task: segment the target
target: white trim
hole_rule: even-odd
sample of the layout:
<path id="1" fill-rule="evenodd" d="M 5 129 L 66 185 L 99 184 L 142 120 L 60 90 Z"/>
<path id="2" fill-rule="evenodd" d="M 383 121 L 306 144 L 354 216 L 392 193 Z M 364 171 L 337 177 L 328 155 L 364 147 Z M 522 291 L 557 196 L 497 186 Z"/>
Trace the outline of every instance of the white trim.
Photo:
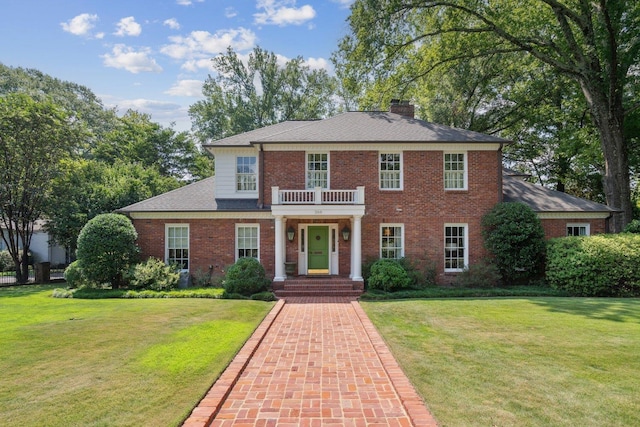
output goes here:
<path id="1" fill-rule="evenodd" d="M 363 216 L 365 213 L 365 205 L 273 205 L 271 207 L 273 216 L 298 217 L 311 218 L 323 218 L 330 217 L 339 219 L 346 218 L 356 215 Z"/>
<path id="2" fill-rule="evenodd" d="M 220 211 L 185 212 L 180 212 L 170 211 L 168 212 L 132 212 L 126 213 L 133 219 L 217 219 L 252 219 L 256 220 L 263 219 L 274 219 L 270 211 L 259 212 L 253 211 L 249 212 L 229 211 L 224 212 Z"/>
<path id="3" fill-rule="evenodd" d="M 169 228 L 187 228 L 187 249 L 188 253 L 187 262 L 189 268 L 185 269 L 179 269 L 183 272 L 188 272 L 191 266 L 191 252 L 190 245 L 191 241 L 190 234 L 190 225 L 187 223 L 165 223 L 164 246 L 164 262 L 167 263 L 169 262 L 169 238 L 168 234 Z"/>
<path id="4" fill-rule="evenodd" d="M 403 151 L 390 150 L 388 151 L 378 151 L 378 186 L 379 190 L 384 191 L 402 191 L 404 188 L 404 170 Z M 381 176 L 382 172 L 381 167 L 381 155 L 384 154 L 398 154 L 399 156 L 400 169 L 399 172 L 399 188 L 381 188 Z"/>
<path id="5" fill-rule="evenodd" d="M 294 151 L 317 152 L 344 151 L 385 151 L 392 147 L 393 151 L 446 151 L 451 152 L 474 151 L 498 151 L 505 145 L 498 142 L 474 143 L 470 142 L 462 143 L 433 143 L 417 141 L 415 142 L 379 142 L 361 141 L 363 142 L 307 143 L 266 143 L 262 145 L 264 151 Z M 223 147 L 215 147 L 216 150 Z"/>
<path id="6" fill-rule="evenodd" d="M 258 253 L 256 259 L 260 262 L 260 224 L 256 223 L 236 223 L 235 226 L 234 250 L 234 257 L 236 261 L 239 259 L 238 254 L 238 229 L 242 227 L 243 228 L 253 228 L 253 227 L 257 228 L 257 247 Z"/>
<path id="7" fill-rule="evenodd" d="M 379 246 L 379 258 L 383 259 L 382 258 L 382 249 L 383 229 L 386 227 L 399 227 L 401 235 L 400 237 L 401 241 L 401 245 L 400 249 L 401 255 L 399 258 L 390 258 L 395 259 L 403 258 L 405 255 L 406 242 L 405 239 L 405 225 L 402 223 L 379 223 L 379 241 L 378 239 Z"/>
<path id="8" fill-rule="evenodd" d="M 604 219 L 609 218 L 612 214 L 612 212 L 537 212 L 538 218 L 542 220 L 545 219 Z"/>
<path id="9" fill-rule="evenodd" d="M 468 223 L 445 223 L 443 229 L 443 242 L 442 240 L 443 248 L 443 262 L 445 266 L 444 271 L 447 272 L 462 272 L 469 264 L 469 227 Z M 446 247 L 445 249 L 446 241 L 446 227 L 464 227 L 464 255 L 463 260 L 464 264 L 464 268 L 446 268 Z"/>

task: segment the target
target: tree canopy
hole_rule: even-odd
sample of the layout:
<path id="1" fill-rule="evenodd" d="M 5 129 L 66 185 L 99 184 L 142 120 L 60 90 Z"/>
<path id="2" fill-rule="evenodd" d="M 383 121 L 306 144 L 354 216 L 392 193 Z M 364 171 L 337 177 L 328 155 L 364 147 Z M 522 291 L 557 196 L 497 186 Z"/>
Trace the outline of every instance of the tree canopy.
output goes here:
<path id="1" fill-rule="evenodd" d="M 355 0 L 349 20 L 351 33 L 342 39 L 334 61 L 345 86 L 358 97 L 365 98 L 376 90 L 386 96 L 398 98 L 398 94 L 413 93 L 431 74 L 440 70 L 467 66 L 468 86 L 477 94 L 474 82 L 492 82 L 477 89 L 490 89 L 473 111 L 481 113 L 494 110 L 491 100 L 507 106 L 512 103 L 510 97 L 518 87 L 534 88 L 539 84 L 538 76 L 544 76 L 557 86 L 561 79 L 572 82 L 564 93 L 563 111 L 574 115 L 586 110 L 591 123 L 580 130 L 594 129 L 600 146 L 604 193 L 608 204 L 623 211 L 616 219 L 614 226 L 619 229 L 632 218 L 630 175 L 630 147 L 637 143 L 630 117 L 637 115 L 638 63 L 640 56 L 640 40 L 637 36 L 640 24 L 640 3 L 630 0 L 588 2 L 584 0 L 561 2 L 557 0 L 499 0 L 485 3 L 472 0 L 414 2 L 409 0 Z M 546 93 L 540 89 L 525 92 L 534 100 Z M 569 109 L 571 101 L 576 105 Z"/>
<path id="2" fill-rule="evenodd" d="M 18 283 L 24 283 L 28 277 L 28 254 L 34 222 L 42 217 L 50 192 L 49 182 L 60 173 L 60 159 L 70 156 L 81 140 L 81 133 L 69 120 L 67 114 L 49 100 L 37 101 L 25 93 L 14 93 L 0 96 L 0 214 L 1 224 L 6 233 L 1 233 L 15 264 Z"/>
<path id="3" fill-rule="evenodd" d="M 277 54 L 256 47 L 245 61 L 229 47 L 226 53 L 212 59 L 216 75 L 208 77 L 203 87 L 204 100 L 197 102 L 191 106 L 189 112 L 192 119 L 193 129 L 201 140 L 218 139 L 280 122 L 285 120 L 322 118 L 330 115 L 337 109 L 334 97 L 336 90 L 336 81 L 324 70 L 313 70 L 303 62 L 300 56 L 281 64 Z"/>

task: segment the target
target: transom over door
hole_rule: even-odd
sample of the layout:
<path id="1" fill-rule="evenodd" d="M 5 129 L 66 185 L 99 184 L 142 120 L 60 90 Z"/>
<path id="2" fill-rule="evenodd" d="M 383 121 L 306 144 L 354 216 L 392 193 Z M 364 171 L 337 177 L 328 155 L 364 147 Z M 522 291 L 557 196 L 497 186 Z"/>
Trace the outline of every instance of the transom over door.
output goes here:
<path id="1" fill-rule="evenodd" d="M 329 274 L 329 226 L 308 226 L 308 274 Z"/>

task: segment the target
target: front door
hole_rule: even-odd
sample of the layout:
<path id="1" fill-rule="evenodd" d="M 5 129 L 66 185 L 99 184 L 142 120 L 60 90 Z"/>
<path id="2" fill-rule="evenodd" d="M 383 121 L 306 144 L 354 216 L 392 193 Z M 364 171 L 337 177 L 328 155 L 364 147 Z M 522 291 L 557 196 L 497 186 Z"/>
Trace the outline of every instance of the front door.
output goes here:
<path id="1" fill-rule="evenodd" d="M 308 226 L 308 274 L 329 274 L 329 226 Z"/>

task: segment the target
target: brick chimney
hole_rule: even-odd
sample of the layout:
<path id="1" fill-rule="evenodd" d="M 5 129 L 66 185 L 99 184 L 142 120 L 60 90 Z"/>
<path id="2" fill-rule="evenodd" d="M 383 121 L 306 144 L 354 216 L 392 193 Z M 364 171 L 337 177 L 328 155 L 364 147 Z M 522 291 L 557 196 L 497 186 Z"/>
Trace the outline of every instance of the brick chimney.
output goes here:
<path id="1" fill-rule="evenodd" d="M 410 118 L 414 118 L 415 109 L 413 105 L 407 100 L 392 99 L 390 106 L 390 112 L 402 115 Z"/>

